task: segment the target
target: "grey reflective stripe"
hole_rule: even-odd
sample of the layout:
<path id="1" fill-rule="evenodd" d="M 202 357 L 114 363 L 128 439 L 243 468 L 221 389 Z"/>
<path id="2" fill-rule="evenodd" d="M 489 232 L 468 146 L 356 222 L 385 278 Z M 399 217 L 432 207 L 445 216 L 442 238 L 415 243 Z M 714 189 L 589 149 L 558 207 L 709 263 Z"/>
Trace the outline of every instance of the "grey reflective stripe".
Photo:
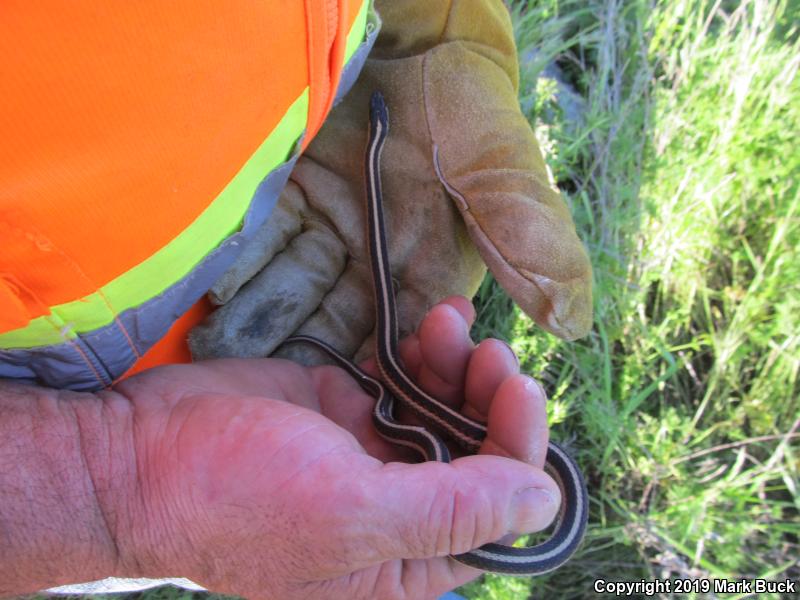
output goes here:
<path id="1" fill-rule="evenodd" d="M 117 322 L 80 336 L 75 340 L 55 345 L 23 349 L 0 350 L 0 377 L 58 388 L 80 391 L 95 391 L 108 386 L 136 363 L 137 357 L 130 345 L 129 339 L 140 356 L 144 354 L 163 337 L 175 321 L 197 302 L 236 259 L 245 245 L 271 213 L 298 157 L 296 149 L 291 158 L 266 176 L 256 191 L 244 219 L 241 230 L 231 235 L 199 263 L 192 272 L 162 293 L 139 306 L 120 314 Z M 336 104 L 347 93 L 357 78 L 376 39 L 381 24 L 375 12 L 371 9 L 367 18 L 367 36 L 343 70 L 335 100 Z"/>

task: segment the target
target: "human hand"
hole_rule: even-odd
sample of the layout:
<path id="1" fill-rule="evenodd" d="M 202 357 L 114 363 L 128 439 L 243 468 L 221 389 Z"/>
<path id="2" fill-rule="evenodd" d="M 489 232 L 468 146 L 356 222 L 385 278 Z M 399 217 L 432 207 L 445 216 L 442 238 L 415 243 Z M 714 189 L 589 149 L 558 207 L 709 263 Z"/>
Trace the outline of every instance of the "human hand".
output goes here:
<path id="1" fill-rule="evenodd" d="M 137 461 L 135 490 L 129 494 L 132 518 L 117 536 L 122 553 L 147 576 L 185 576 L 213 590 L 253 598 L 432 598 L 477 576 L 479 572 L 448 558 L 504 536 L 543 529 L 552 520 L 561 502 L 557 486 L 542 470 L 547 449 L 546 401 L 539 385 L 518 373 L 518 363 L 506 344 L 489 339 L 474 347 L 467 334 L 475 312 L 466 299 L 455 297 L 436 306 L 427 314 L 417 333 L 400 344 L 407 371 L 431 394 L 461 408 L 469 416 L 488 421 L 488 435 L 478 456 L 457 457 L 452 463 L 405 464 L 396 462 L 404 453 L 378 436 L 371 424 L 372 399 L 343 370 L 328 366 L 309 368 L 278 359 L 254 360 L 228 359 L 156 368 L 121 382 L 112 393 L 125 395 L 134 407 L 130 431 Z"/>
<path id="2" fill-rule="evenodd" d="M 333 344 L 346 355 L 366 356 L 371 353 L 372 299 L 364 233 L 364 159 L 370 94 L 379 89 L 386 98 L 390 124 L 381 167 L 391 266 L 396 282 L 399 321 L 409 333 L 436 300 L 456 293 L 472 297 L 485 273 L 484 263 L 519 306 L 547 330 L 569 340 L 584 335 L 591 326 L 591 269 L 567 208 L 550 178 L 531 127 L 518 107 L 518 61 L 509 16 L 500 0 L 476 0 L 458 3 L 434 3 L 423 0 L 396 0 L 376 3 L 384 21 L 382 31 L 355 86 L 333 112 L 297 164 L 272 216 L 228 273 L 212 289 L 210 298 L 221 307 L 189 337 L 194 358 L 269 356 L 289 336 L 300 333 L 314 336 Z M 302 346 L 286 349 L 293 359 L 306 353 Z"/>

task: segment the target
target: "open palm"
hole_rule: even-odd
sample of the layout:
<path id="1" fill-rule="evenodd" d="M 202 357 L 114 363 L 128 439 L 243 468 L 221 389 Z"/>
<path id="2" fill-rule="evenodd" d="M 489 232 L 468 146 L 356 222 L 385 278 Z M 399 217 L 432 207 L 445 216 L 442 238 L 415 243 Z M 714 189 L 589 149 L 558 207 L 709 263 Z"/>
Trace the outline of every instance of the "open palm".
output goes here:
<path id="1" fill-rule="evenodd" d="M 519 375 L 515 357 L 503 343 L 490 339 L 474 347 L 467 334 L 474 312 L 467 300 L 455 296 L 433 308 L 415 336 L 405 339 L 400 349 L 409 372 L 428 392 L 463 409 L 466 415 L 488 421 L 488 436 L 479 456 L 458 458 L 452 463 L 405 464 L 408 455 L 379 437 L 370 422 L 374 401 L 343 370 L 333 367 L 306 368 L 280 359 L 227 359 L 153 369 L 122 382 L 110 393 L 123 395 L 132 404 L 131 439 L 138 459 L 129 491 L 132 518 L 118 527 L 125 546 L 145 576 L 185 576 L 213 590 L 257 598 L 417 598 L 434 597 L 480 574 L 446 557 L 510 534 L 538 530 L 549 524 L 559 505 L 558 487 L 541 469 L 548 445 L 543 393 L 532 379 Z"/>

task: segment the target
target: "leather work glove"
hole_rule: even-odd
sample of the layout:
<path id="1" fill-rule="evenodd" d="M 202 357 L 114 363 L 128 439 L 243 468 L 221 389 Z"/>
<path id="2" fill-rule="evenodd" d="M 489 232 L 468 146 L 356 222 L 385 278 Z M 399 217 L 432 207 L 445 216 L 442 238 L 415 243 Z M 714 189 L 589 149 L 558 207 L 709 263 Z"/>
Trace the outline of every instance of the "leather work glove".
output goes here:
<path id="1" fill-rule="evenodd" d="M 233 267 L 210 291 L 210 299 L 220 307 L 190 334 L 190 347 L 195 359 L 229 356 L 260 357 L 271 355 L 286 337 L 303 332 L 329 342 L 343 353 L 360 359 L 372 353 L 373 299 L 366 246 L 364 160 L 371 92 L 381 90 L 389 107 L 389 135 L 383 151 L 381 170 L 391 266 L 397 294 L 401 336 L 413 330 L 431 306 L 449 295 L 474 295 L 485 273 L 485 264 L 514 301 L 543 328 L 569 341 L 587 334 L 592 322 L 591 267 L 566 206 L 552 182 L 531 128 L 519 109 L 517 56 L 508 12 L 500 0 L 445 2 L 384 0 L 375 4 L 384 26 L 353 89 L 335 109 L 296 166 L 272 216 Z M 281 350 L 281 355 L 313 363 L 314 350 L 298 343 Z"/>

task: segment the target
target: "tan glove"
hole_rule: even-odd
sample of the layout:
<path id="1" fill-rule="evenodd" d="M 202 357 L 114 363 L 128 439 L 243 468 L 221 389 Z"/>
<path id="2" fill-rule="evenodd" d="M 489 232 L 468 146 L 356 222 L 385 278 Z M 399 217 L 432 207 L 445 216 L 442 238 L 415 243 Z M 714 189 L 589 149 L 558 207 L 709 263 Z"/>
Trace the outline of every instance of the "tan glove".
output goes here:
<path id="1" fill-rule="evenodd" d="M 389 108 L 390 126 L 381 167 L 391 266 L 396 285 L 401 333 L 413 331 L 430 306 L 450 294 L 474 295 L 487 266 L 509 295 L 545 329 L 567 340 L 581 337 L 592 327 L 591 269 L 567 208 L 551 182 L 535 137 L 518 104 L 518 64 L 509 15 L 501 1 L 483 0 L 444 2 L 387 0 L 376 4 L 384 26 L 354 88 L 334 111 L 295 168 L 274 213 L 234 267 L 211 289 L 210 298 L 222 306 L 191 334 L 190 345 L 195 358 L 269 355 L 290 335 L 301 332 L 324 339 L 348 355 L 370 355 L 374 313 L 364 235 L 364 162 L 370 93 L 382 90 Z M 308 349 L 296 344 L 281 352 L 308 362 Z"/>

